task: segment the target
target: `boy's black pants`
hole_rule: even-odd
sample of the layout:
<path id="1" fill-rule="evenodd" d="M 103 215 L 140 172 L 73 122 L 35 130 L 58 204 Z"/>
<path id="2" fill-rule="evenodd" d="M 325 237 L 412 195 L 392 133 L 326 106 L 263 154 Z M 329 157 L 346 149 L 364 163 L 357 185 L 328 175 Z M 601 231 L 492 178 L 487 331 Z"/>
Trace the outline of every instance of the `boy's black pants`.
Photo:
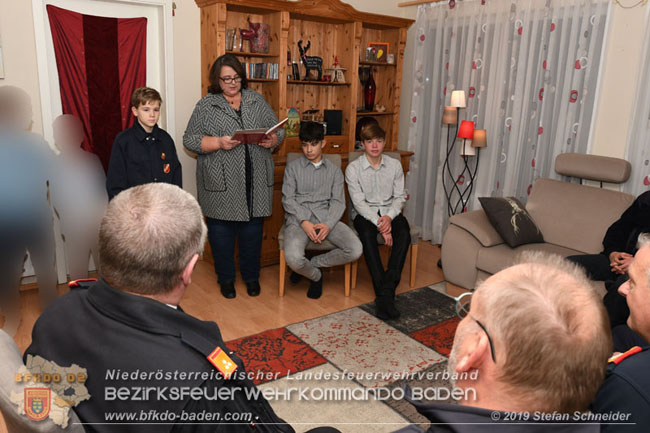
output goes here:
<path id="1" fill-rule="evenodd" d="M 392 220 L 392 227 L 391 232 L 393 240 L 393 244 L 387 268 L 388 269 L 384 270 L 379 253 L 377 239 L 379 232 L 376 226 L 371 222 L 360 215 L 357 215 L 353 222 L 362 244 L 364 257 L 372 279 L 376 296 L 382 296 L 393 295 L 396 288 L 400 281 L 402 271 L 411 241 L 409 224 L 406 218 L 401 214 Z"/>

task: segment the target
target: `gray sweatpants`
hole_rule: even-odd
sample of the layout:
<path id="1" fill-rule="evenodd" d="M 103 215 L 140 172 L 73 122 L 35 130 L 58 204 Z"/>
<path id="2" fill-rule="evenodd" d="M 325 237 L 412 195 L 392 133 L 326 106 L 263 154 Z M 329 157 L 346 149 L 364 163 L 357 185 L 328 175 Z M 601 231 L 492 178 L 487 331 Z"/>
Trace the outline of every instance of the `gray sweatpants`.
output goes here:
<path id="1" fill-rule="evenodd" d="M 300 274 L 313 281 L 318 281 L 321 277 L 320 267 L 330 267 L 345 264 L 353 261 L 359 258 L 362 253 L 362 244 L 352 229 L 342 222 L 338 222 L 330 231 L 326 239 L 337 247 L 329 251 L 311 258 L 311 261 L 305 257 L 305 249 L 310 240 L 301 226 L 293 224 L 285 226 L 284 239 L 284 246 L 286 262 L 291 269 Z"/>

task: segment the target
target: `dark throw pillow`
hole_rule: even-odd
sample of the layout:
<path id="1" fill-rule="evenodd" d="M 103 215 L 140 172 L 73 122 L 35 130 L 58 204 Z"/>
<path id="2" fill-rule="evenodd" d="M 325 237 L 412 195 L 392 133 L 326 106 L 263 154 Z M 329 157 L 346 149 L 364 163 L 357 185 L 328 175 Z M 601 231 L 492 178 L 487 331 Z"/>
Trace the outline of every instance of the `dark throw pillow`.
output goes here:
<path id="1" fill-rule="evenodd" d="M 519 200 L 513 197 L 481 197 L 479 200 L 488 218 L 495 229 L 508 245 L 513 248 L 523 244 L 544 242 L 542 234 L 525 208 Z"/>

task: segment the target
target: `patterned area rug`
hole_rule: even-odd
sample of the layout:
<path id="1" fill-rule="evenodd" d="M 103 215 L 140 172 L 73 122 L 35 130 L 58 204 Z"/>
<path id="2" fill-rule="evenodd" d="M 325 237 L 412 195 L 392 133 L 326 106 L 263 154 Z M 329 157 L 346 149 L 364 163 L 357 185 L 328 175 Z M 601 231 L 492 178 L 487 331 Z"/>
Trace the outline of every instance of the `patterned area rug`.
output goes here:
<path id="1" fill-rule="evenodd" d="M 278 414 L 300 432 L 322 425 L 334 426 L 343 432 L 391 432 L 415 422 L 426 429 L 427 422 L 402 396 L 402 386 L 407 383 L 411 388 L 423 390 L 431 401 L 446 402 L 445 392 L 437 392 L 450 386 L 444 375 L 456 327 L 458 323 L 452 299 L 436 290 L 444 287 L 444 283 L 399 294 L 395 302 L 402 315 L 399 320 L 382 321 L 375 316 L 374 302 L 369 304 L 229 342 L 228 346 L 244 360 L 248 371 L 255 373 L 256 381 Z"/>

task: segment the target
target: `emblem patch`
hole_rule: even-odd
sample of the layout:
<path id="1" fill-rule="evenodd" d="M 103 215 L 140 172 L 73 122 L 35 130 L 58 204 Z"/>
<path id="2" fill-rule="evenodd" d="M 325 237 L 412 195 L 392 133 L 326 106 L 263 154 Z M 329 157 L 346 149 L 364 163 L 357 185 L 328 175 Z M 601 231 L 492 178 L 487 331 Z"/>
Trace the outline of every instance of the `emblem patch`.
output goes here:
<path id="1" fill-rule="evenodd" d="M 236 363 L 218 346 L 207 358 L 223 375 L 224 378 L 227 379 L 233 374 L 238 367 Z"/>
<path id="2" fill-rule="evenodd" d="M 24 388 L 24 409 L 27 416 L 34 421 L 41 421 L 47 418 L 49 414 L 51 406 L 51 388 Z"/>

